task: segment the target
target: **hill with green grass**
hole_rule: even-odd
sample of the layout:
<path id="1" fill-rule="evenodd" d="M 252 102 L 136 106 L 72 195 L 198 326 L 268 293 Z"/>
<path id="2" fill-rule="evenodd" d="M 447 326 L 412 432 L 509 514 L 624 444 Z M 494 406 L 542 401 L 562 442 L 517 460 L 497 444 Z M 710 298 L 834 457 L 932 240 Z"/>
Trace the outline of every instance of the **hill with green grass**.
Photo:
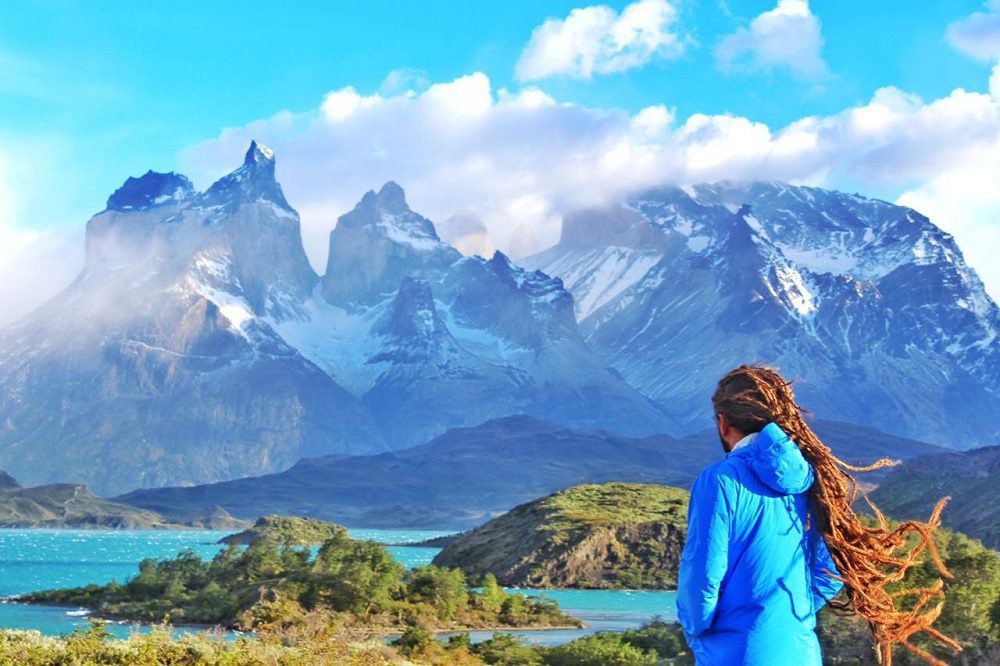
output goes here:
<path id="1" fill-rule="evenodd" d="M 435 565 L 459 568 L 474 577 L 492 573 L 502 585 L 523 587 L 621 589 L 670 589 L 676 587 L 676 576 L 686 532 L 688 492 L 677 488 L 653 484 L 607 483 L 575 486 L 517 507 L 507 513 L 453 539 L 434 560 Z"/>

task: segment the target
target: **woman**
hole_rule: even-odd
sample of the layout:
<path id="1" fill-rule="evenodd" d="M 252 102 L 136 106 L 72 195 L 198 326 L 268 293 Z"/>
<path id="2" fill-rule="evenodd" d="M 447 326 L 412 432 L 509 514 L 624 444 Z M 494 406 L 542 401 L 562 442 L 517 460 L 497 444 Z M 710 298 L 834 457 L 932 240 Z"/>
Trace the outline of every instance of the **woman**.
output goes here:
<path id="1" fill-rule="evenodd" d="M 892 644 L 897 643 L 933 663 L 941 663 L 909 642 L 914 632 L 925 631 L 955 650 L 959 645 L 930 628 L 941 608 L 925 609 L 928 599 L 943 595 L 939 587 L 922 591 L 923 602 L 901 611 L 885 586 L 900 579 L 926 547 L 943 574 L 947 575 L 930 539 L 945 500 L 941 500 L 928 523 L 908 522 L 892 529 L 876 509 L 877 526 L 863 523 L 852 509 L 858 490 L 848 471 L 864 471 L 895 464 L 883 459 L 868 468 L 851 467 L 833 456 L 803 419 L 791 387 L 777 372 L 765 367 L 744 365 L 723 376 L 712 398 L 718 430 L 727 457 L 703 471 L 692 488 L 687 539 L 680 567 L 677 602 L 678 616 L 699 665 L 817 666 L 822 663 L 815 628 L 815 613 L 845 587 L 848 600 L 834 605 L 852 609 L 870 624 L 880 662 L 890 665 Z"/>

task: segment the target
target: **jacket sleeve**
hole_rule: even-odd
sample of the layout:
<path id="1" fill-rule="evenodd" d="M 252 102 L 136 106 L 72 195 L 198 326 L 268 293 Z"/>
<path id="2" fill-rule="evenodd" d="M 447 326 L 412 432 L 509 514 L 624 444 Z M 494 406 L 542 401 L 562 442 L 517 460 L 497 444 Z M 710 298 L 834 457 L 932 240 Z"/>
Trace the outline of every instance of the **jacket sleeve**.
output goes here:
<path id="1" fill-rule="evenodd" d="M 692 490 L 689 506 L 687 538 L 681 560 L 678 578 L 678 591 L 676 601 L 679 621 L 689 639 L 698 637 L 712 625 L 723 581 L 728 569 L 728 555 L 732 514 L 731 489 L 727 487 L 725 478 L 709 471 L 697 480 Z"/>
<path id="2" fill-rule="evenodd" d="M 838 594 L 844 585 L 842 581 L 834 577 L 840 574 L 830 554 L 822 533 L 817 529 L 812 529 L 810 534 L 812 542 L 812 591 L 814 608 L 817 612 L 830 600 Z"/>

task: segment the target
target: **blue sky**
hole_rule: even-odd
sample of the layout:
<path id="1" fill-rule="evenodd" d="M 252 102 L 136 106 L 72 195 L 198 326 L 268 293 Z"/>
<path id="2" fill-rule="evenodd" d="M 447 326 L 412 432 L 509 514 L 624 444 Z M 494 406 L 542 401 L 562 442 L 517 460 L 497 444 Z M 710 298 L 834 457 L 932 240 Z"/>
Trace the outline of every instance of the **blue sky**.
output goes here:
<path id="1" fill-rule="evenodd" d="M 660 137 L 649 141 L 676 156 L 678 142 L 690 140 L 692 115 L 744 119 L 774 133 L 810 117 L 842 125 L 846 110 L 870 108 L 879 90 L 889 87 L 900 95 L 881 105 L 907 116 L 886 132 L 902 136 L 911 120 L 941 125 L 934 113 L 953 113 L 946 105 L 979 105 L 971 113 L 980 121 L 989 110 L 989 82 L 994 64 L 990 18 L 1000 12 L 1000 4 L 971 0 L 899 2 L 787 0 L 806 12 L 817 38 L 769 61 L 753 38 L 753 20 L 777 8 L 777 0 L 644 0 L 671 15 L 654 37 L 674 41 L 652 53 L 634 53 L 633 63 L 583 77 L 569 69 L 536 77 L 518 76 L 519 65 L 546 19 L 566 28 L 573 11 L 598 5 L 582 1 L 288 3 L 288 7 L 262 2 L 58 2 L 8 0 L 0 4 L 0 185 L 8 200 L 0 212 L 0 225 L 19 233 L 26 257 L 33 238 L 82 228 L 87 217 L 101 209 L 108 194 L 127 177 L 148 170 L 190 169 L 198 185 L 240 159 L 235 145 L 257 132 L 276 145 L 281 176 L 284 142 L 288 141 L 285 181 L 314 161 L 302 145 L 360 155 L 370 146 L 309 140 L 328 93 L 350 87 L 360 98 L 379 101 L 363 107 L 386 123 L 396 121 L 384 100 L 482 73 L 496 102 L 503 93 L 537 89 L 556 104 L 573 107 L 557 118 L 552 109 L 516 117 L 527 126 L 544 115 L 564 132 L 579 131 L 580 141 L 607 139 L 605 124 L 634 125 L 644 108 L 662 108 L 670 117 Z M 831 129 L 841 143 L 790 164 L 721 158 L 724 166 L 690 173 L 667 157 L 650 158 L 650 168 L 661 168 L 665 178 L 767 176 L 853 189 L 884 198 L 923 203 L 938 212 L 960 194 L 943 188 L 962 174 L 900 167 L 882 153 L 846 163 L 831 159 L 830 152 L 857 150 L 857 133 Z M 404 186 L 435 215 L 446 215 L 451 208 L 474 208 L 509 245 L 519 229 L 553 227 L 561 209 L 575 202 L 566 183 L 538 185 L 543 176 L 533 175 L 523 196 L 508 182 L 495 195 L 474 194 L 453 200 L 423 190 L 443 181 L 414 175 Z M 303 224 L 320 240 L 336 210 L 360 196 L 363 178 L 329 200 L 286 183 L 293 204 L 303 207 Z M 966 145 L 969 151 L 941 160 L 955 168 L 996 138 L 986 122 L 975 136 L 941 137 L 939 145 Z M 991 210 L 975 209 L 953 225 L 959 241 L 973 247 Z M 451 145 L 450 160 L 481 153 L 501 165 L 496 143 Z M 978 13 L 985 17 L 961 44 L 948 28 Z M 882 151 L 919 154 L 923 143 L 899 138 Z M 424 156 L 399 155 L 402 174 L 413 174 L 429 148 L 420 143 Z M 739 34 L 734 60 L 724 63 L 720 45 Z M 630 2 L 606 2 L 606 17 L 624 17 Z M 274 117 L 286 109 L 302 130 L 282 129 Z M 366 179 L 394 175 L 383 165 L 360 169 Z M 978 93 L 976 100 L 954 98 L 956 88 Z M 552 229 L 537 233 L 541 245 L 552 240 Z M 356 129 L 377 127 L 375 117 L 359 123 Z M 492 124 L 473 132 L 493 137 Z M 343 173 L 319 174 L 330 184 Z M 996 295 L 1000 276 L 987 279 Z M 523 200 L 519 208 L 495 200 Z"/>

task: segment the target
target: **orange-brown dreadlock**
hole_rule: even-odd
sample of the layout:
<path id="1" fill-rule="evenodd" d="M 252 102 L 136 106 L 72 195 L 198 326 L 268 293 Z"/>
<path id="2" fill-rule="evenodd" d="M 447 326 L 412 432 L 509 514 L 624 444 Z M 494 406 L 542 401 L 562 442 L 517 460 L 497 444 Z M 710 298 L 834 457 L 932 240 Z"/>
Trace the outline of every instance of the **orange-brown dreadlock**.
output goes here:
<path id="1" fill-rule="evenodd" d="M 876 645 L 877 656 L 883 665 L 891 666 L 893 645 L 898 642 L 912 653 L 935 665 L 947 666 L 911 642 L 913 634 L 923 632 L 957 652 L 961 646 L 932 627 L 943 608 L 943 583 L 940 578 L 932 587 L 893 593 L 886 589 L 888 585 L 901 581 L 910 568 L 918 564 L 922 553 L 927 552 L 942 575 L 950 578 L 933 542 L 933 533 L 940 523 L 940 514 L 948 498 L 939 500 L 927 522 L 907 521 L 893 528 L 876 506 L 865 497 L 877 520 L 875 527 L 864 524 L 852 507 L 858 495 L 857 481 L 849 472 L 864 472 L 899 464 L 884 458 L 867 467 L 852 466 L 834 456 L 802 418 L 804 409 L 796 403 L 791 384 L 769 367 L 743 365 L 726 374 L 720 381 L 712 399 L 715 413 L 725 415 L 727 422 L 737 430 L 746 433 L 757 432 L 772 420 L 791 437 L 814 470 L 816 480 L 812 487 L 812 515 L 824 537 L 848 596 L 849 602 L 832 604 L 843 609 L 851 609 L 868 622 Z M 918 598 L 909 610 L 896 607 L 896 600 L 904 596 Z M 907 537 L 916 534 L 916 542 Z"/>

